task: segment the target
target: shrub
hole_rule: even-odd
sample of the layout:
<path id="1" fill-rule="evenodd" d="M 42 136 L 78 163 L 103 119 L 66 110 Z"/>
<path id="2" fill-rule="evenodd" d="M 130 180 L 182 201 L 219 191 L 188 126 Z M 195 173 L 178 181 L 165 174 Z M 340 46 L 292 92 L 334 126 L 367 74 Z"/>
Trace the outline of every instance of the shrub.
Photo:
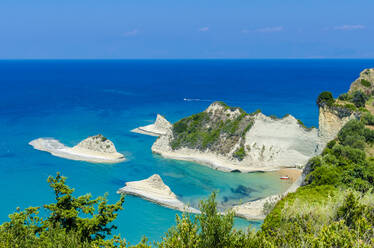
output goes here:
<path id="1" fill-rule="evenodd" d="M 233 155 L 233 157 L 237 158 L 240 161 L 242 161 L 246 155 L 246 154 L 245 150 L 243 146 L 242 146 L 236 150 Z"/>
<path id="2" fill-rule="evenodd" d="M 335 101 L 333 97 L 331 92 L 326 91 L 321 93 L 320 94 L 317 99 L 317 105 L 320 106 L 326 104 L 327 106 L 331 106 L 333 105 Z"/>
<path id="3" fill-rule="evenodd" d="M 366 87 L 370 87 L 371 85 L 371 84 L 368 80 L 362 79 L 360 80 L 362 81 L 360 81 L 362 85 Z"/>
<path id="4" fill-rule="evenodd" d="M 372 113 L 367 112 L 365 113 L 361 116 L 361 121 L 366 125 L 374 125 L 374 115 L 370 114 Z"/>
<path id="5" fill-rule="evenodd" d="M 339 100 L 346 101 L 350 101 L 352 98 L 352 96 L 347 93 L 345 93 L 341 94 L 338 98 Z"/>
<path id="6" fill-rule="evenodd" d="M 65 184 L 66 178 L 61 176 L 58 172 L 57 177 L 48 177 L 48 183 L 53 190 L 56 199 L 55 203 L 44 205 L 44 208 L 49 214 L 48 218 L 44 219 L 39 216 L 39 211 L 40 207 L 32 207 L 28 208 L 23 211 L 18 210 L 16 213 L 9 215 L 11 221 L 3 223 L 0 227 L 0 247 L 101 247 L 125 247 L 126 243 L 118 237 L 107 239 L 107 236 L 112 235 L 112 230 L 118 228 L 110 223 L 116 219 L 118 211 L 122 209 L 122 205 L 124 201 L 123 195 L 118 202 L 114 204 L 108 204 L 106 196 L 93 199 L 90 194 L 75 197 L 71 194 L 75 191 Z"/>
<path id="7" fill-rule="evenodd" d="M 352 100 L 351 100 L 354 104 L 355 106 L 359 108 L 360 107 L 364 107 L 366 102 L 368 99 L 366 95 L 361 91 L 355 91 L 352 95 Z"/>

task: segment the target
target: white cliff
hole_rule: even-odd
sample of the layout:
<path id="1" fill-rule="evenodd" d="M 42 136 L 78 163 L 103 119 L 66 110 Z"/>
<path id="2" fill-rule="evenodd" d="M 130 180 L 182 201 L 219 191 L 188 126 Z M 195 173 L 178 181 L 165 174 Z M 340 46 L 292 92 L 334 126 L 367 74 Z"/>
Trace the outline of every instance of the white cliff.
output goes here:
<path id="1" fill-rule="evenodd" d="M 164 117 L 158 114 L 157 113 L 157 117 L 155 123 L 145 126 L 136 128 L 130 131 L 137 133 L 146 134 L 144 135 L 158 136 L 166 134 L 166 133 L 172 126 Z"/>
<path id="2" fill-rule="evenodd" d="M 121 188 L 116 192 L 119 194 L 127 194 L 137 196 L 155 203 L 169 208 L 174 209 L 185 212 L 195 213 L 199 213 L 198 210 L 188 206 L 178 199 L 177 197 L 163 181 L 158 174 L 155 174 L 150 177 L 146 179 L 138 181 L 128 182 L 126 183 L 125 187 Z"/>
<path id="3" fill-rule="evenodd" d="M 222 146 L 229 142 L 229 151 L 224 155 L 222 151 L 209 148 L 205 150 L 193 149 L 186 147 L 182 147 L 178 149 L 172 149 L 171 142 L 174 138 L 172 128 L 158 138 L 152 147 L 152 151 L 167 158 L 191 161 L 203 164 L 219 170 L 247 172 L 256 171 L 270 171 L 285 167 L 294 167 L 301 168 L 309 159 L 317 154 L 321 151 L 321 147 L 320 140 L 318 136 L 318 130 L 314 128 L 307 129 L 300 124 L 298 120 L 289 115 L 281 119 L 268 117 L 260 113 L 252 115 L 247 115 L 248 121 L 253 121 L 252 125 L 243 138 L 236 140 L 236 143 L 230 143 L 227 138 L 221 134 Z M 229 119 L 234 119 L 242 114 L 238 109 L 228 109 L 218 103 L 213 103 L 205 112 L 209 113 L 212 119 L 223 117 Z M 242 160 L 238 160 L 233 156 L 238 147 L 244 143 L 243 148 L 246 154 Z"/>
<path id="4" fill-rule="evenodd" d="M 77 160 L 90 162 L 97 163 L 117 163 L 126 160 L 123 154 L 117 152 L 114 144 L 103 136 L 99 134 L 99 135 L 89 137 L 81 142 L 77 145 L 73 147 L 68 147 L 59 142 L 58 140 L 50 138 L 39 138 L 32 141 L 29 144 L 35 148 L 35 149 L 48 152 L 55 156 L 56 156 L 73 160 Z"/>

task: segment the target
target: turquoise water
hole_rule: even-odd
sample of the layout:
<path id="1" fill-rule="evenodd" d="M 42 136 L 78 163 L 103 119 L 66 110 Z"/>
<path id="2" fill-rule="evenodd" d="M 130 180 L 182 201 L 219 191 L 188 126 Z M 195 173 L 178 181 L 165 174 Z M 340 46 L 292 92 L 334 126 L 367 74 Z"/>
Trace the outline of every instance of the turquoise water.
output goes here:
<path id="1" fill-rule="evenodd" d="M 0 68 L 0 172 L 0 191 L 2 198 L 0 209 L 0 221 L 7 221 L 7 215 L 18 207 L 38 206 L 53 201 L 53 195 L 46 182 L 47 177 L 60 172 L 68 178 L 68 184 L 74 187 L 77 195 L 91 192 L 94 197 L 108 192 L 111 203 L 120 198 L 115 192 L 127 181 L 144 179 L 155 173 L 160 174 L 166 184 L 185 202 L 195 206 L 213 191 L 218 191 L 218 205 L 223 208 L 239 202 L 255 199 L 284 191 L 290 184 L 281 181 L 276 173 L 254 173 L 244 174 L 219 172 L 197 164 L 164 159 L 151 153 L 150 147 L 156 138 L 129 132 L 133 128 L 152 123 L 158 112 L 173 122 L 190 114 L 202 111 L 214 100 L 224 100 L 229 104 L 243 107 L 248 113 L 261 108 L 265 114 L 274 114 L 282 116 L 289 112 L 309 126 L 318 124 L 318 112 L 314 101 L 321 90 L 331 90 L 335 96 L 346 91 L 361 70 L 366 67 L 373 67 L 374 61 L 364 60 L 323 61 L 319 60 L 295 61 L 283 60 L 207 61 L 0 61 Z M 136 197 L 128 196 L 116 223 L 122 236 L 132 243 L 137 243 L 144 234 L 151 240 L 158 240 L 174 222 L 177 211 L 164 208 Z M 27 142 L 39 137 L 53 137 L 68 145 L 73 146 L 86 137 L 101 133 L 113 141 L 119 152 L 124 153 L 128 161 L 112 165 L 72 161 L 52 156 L 48 153 L 34 150 Z M 258 227 L 261 223 L 236 219 L 236 227 L 241 228 L 251 225 Z M 201 100 L 187 102 L 182 99 L 186 97 Z"/>

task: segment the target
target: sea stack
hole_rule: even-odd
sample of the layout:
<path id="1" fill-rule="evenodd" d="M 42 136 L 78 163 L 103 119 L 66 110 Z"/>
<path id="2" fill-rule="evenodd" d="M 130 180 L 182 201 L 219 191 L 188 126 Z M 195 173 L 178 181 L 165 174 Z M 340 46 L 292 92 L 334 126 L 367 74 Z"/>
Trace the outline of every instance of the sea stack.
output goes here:
<path id="1" fill-rule="evenodd" d="M 138 181 L 127 182 L 124 187 L 119 189 L 117 192 L 119 194 L 127 194 L 137 196 L 155 203 L 169 208 L 174 209 L 181 211 L 194 213 L 198 213 L 200 212 L 196 209 L 189 207 L 178 199 L 177 197 L 163 181 L 158 174 L 155 174 L 150 177 L 146 179 Z"/>
<path id="2" fill-rule="evenodd" d="M 57 140 L 52 138 L 39 138 L 32 141 L 29 144 L 35 148 L 35 149 L 48 152 L 55 156 L 73 160 L 77 160 L 90 162 L 97 163 L 117 163 L 125 160 L 124 154 L 118 153 L 113 143 L 102 135 L 100 134 L 95 136 L 91 136 L 82 141 L 77 145 L 73 147 L 68 147 L 64 145 Z"/>

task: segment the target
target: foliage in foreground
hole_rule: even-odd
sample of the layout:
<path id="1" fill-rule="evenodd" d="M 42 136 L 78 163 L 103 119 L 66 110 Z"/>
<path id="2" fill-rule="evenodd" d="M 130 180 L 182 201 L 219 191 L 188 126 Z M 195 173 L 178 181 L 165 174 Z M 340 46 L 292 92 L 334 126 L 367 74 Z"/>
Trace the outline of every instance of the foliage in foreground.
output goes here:
<path id="1" fill-rule="evenodd" d="M 14 213 L 10 215 L 10 221 L 3 223 L 0 227 L 0 247 L 20 247 L 24 248 L 35 247 L 125 247 L 125 241 L 118 236 L 108 239 L 105 238 L 111 235 L 116 226 L 109 224 L 117 218 L 118 211 L 123 209 L 124 196 L 115 204 L 108 204 L 106 196 L 93 199 L 90 194 L 77 197 L 73 197 L 74 190 L 65 184 L 66 178 L 57 173 L 57 177 L 48 177 L 48 182 L 55 194 L 55 203 L 44 205 L 43 208 L 49 213 L 47 219 L 39 216 L 40 207 L 32 207 L 28 208 L 23 211 L 18 210 Z"/>

